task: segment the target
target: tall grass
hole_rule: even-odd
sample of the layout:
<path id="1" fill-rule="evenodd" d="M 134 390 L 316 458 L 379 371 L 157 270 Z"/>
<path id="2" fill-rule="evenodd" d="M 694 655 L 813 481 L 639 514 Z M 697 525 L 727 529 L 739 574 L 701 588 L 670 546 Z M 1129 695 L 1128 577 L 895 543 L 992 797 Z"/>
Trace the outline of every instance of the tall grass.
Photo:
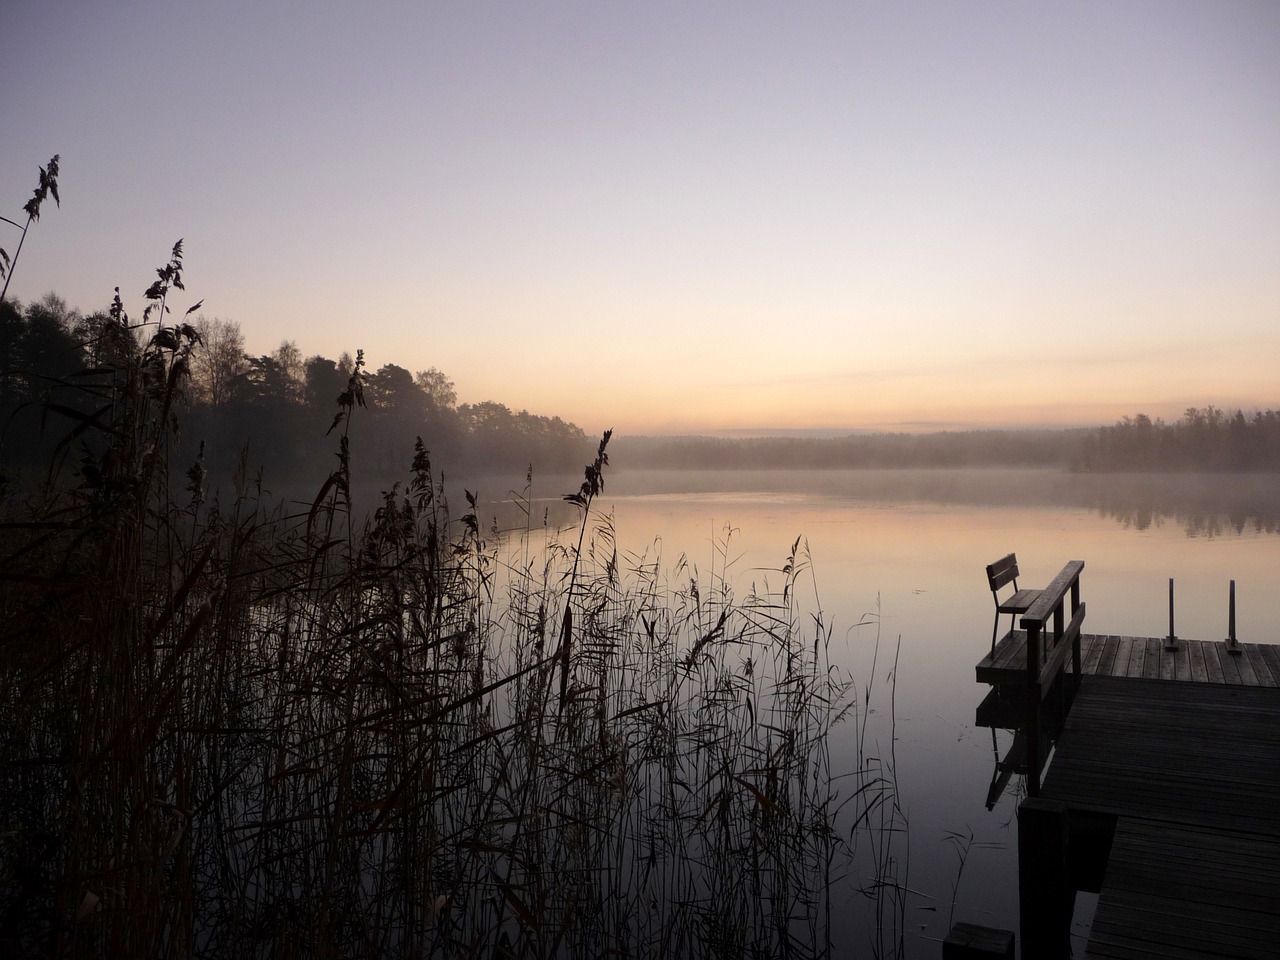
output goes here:
<path id="1" fill-rule="evenodd" d="M 878 898 L 894 856 L 876 824 L 894 822 L 891 768 L 863 759 L 842 779 L 833 773 L 829 742 L 838 722 L 860 723 L 854 688 L 829 657 L 831 626 L 798 603 L 798 579 L 811 573 L 799 540 L 770 583 L 735 597 L 727 542 L 710 576 L 618 550 L 611 518 L 597 511 L 607 463 L 607 433 L 571 501 L 581 513 L 577 527 L 559 532 L 539 520 L 527 477 L 522 528 L 501 532 L 486 525 L 479 496 L 454 520 L 421 439 L 406 478 L 364 519 L 351 508 L 349 431 L 359 428 L 363 367 L 357 364 L 335 420 L 336 468 L 295 513 L 268 507 L 244 462 L 229 493 L 210 497 L 200 463 L 175 477 L 165 450 L 178 424 L 183 379 L 199 337 L 186 324 L 163 325 L 169 289 L 181 285 L 181 245 L 148 294 L 162 321 L 144 345 L 117 300 L 107 364 L 78 379 L 95 412 L 74 413 L 59 456 L 78 461 L 71 484 L 54 468 L 46 489 L 6 509 L 0 599 L 0 949 L 11 956 L 210 957 L 798 957 L 830 955 L 842 906 L 859 886 Z M 850 867 L 863 839 L 872 840 L 870 878 Z"/>

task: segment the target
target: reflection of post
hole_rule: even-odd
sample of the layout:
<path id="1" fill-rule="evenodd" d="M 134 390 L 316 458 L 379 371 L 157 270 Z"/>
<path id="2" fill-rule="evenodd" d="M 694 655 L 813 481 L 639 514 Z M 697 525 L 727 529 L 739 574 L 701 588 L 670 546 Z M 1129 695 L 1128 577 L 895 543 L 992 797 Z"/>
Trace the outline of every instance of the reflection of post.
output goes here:
<path id="1" fill-rule="evenodd" d="M 1018 842 L 1020 921 L 1023 957 L 1067 960 L 1070 956 L 1070 930 L 1074 893 L 1070 871 L 1068 817 L 1064 803 L 1028 797 L 1020 804 L 1018 814 Z"/>

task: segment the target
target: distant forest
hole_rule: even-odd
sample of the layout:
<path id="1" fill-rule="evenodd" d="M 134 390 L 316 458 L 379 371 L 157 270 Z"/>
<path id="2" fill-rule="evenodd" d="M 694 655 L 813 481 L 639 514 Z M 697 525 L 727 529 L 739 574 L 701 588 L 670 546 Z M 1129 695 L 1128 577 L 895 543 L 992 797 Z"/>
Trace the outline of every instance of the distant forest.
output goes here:
<path id="1" fill-rule="evenodd" d="M 1240 410 L 1230 414 L 1211 406 L 1190 409 L 1174 424 L 1140 414 L 1107 427 L 1054 430 L 960 431 L 923 434 L 869 434 L 827 438 L 795 437 L 722 438 L 708 437 L 620 437 L 613 446 L 617 464 L 665 469 L 840 469 L 1041 466 L 1083 472 L 1162 471 L 1280 471 L 1280 411 L 1266 411 L 1247 416 Z"/>
<path id="2" fill-rule="evenodd" d="M 243 455 L 252 474 L 264 466 L 269 483 L 322 478 L 336 467 L 337 433 L 327 435 L 359 357 L 305 356 L 295 342 L 286 340 L 268 355 L 248 354 L 243 334 L 237 322 L 199 317 L 191 322 L 201 341 L 191 353 L 186 405 L 174 413 L 181 442 L 177 462 L 201 462 L 214 477 L 231 475 Z M 362 370 L 363 402 L 350 427 L 350 444 L 353 475 L 388 483 L 409 471 L 416 437 L 421 436 L 436 466 L 455 477 L 497 472 L 521 478 L 530 467 L 541 473 L 578 472 L 591 458 L 594 445 L 581 428 L 562 419 L 513 410 L 498 401 L 458 404 L 453 382 L 435 367 L 417 373 L 392 363 Z M 103 336 L 113 322 L 109 311 L 82 315 L 51 294 L 31 304 L 0 302 L 0 465 L 9 473 L 55 460 L 75 464 L 80 457 L 78 434 L 89 434 L 87 418 L 99 417 L 100 381 L 125 369 L 103 351 L 120 350 L 118 338 Z"/>
<path id="3" fill-rule="evenodd" d="M 1109 426 L 1088 429 L 951 431 L 926 434 L 863 434 L 829 438 L 791 437 L 731 438 L 616 436 L 610 452 L 619 469 L 823 469 L 1039 466 L 1086 472 L 1155 471 L 1280 471 L 1280 411 L 1230 413 L 1210 406 L 1190 409 L 1173 424 L 1139 414 Z M 307 356 L 289 339 L 267 355 L 251 355 L 238 322 L 200 317 L 193 324 L 201 342 L 191 354 L 186 406 L 176 413 L 182 462 L 201 461 L 213 476 L 229 476 L 243 456 L 251 472 L 265 465 L 270 482 L 323 478 L 335 465 L 337 442 L 327 432 L 338 410 L 337 402 L 360 358 Z M 362 372 L 363 407 L 352 426 L 350 443 L 353 475 L 388 484 L 406 472 L 412 460 L 415 438 L 421 436 L 436 466 L 456 478 L 490 473 L 520 478 L 531 465 L 536 474 L 577 472 L 591 457 L 593 443 L 579 426 L 557 417 L 514 411 L 498 401 L 458 404 L 453 382 L 437 368 L 414 372 L 390 362 Z M 13 301 L 0 302 L 0 463 L 6 473 L 56 460 L 74 464 L 79 458 L 78 436 L 95 415 L 95 378 L 112 375 L 111 338 L 102 335 L 113 321 L 108 311 L 82 315 L 51 294 L 26 306 Z"/>

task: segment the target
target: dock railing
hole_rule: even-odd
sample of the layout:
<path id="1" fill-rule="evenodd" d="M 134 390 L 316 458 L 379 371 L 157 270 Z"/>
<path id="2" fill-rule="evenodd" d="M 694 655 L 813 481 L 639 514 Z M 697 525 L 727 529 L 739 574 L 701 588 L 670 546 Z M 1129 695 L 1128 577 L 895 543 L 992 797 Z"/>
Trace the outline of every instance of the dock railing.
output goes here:
<path id="1" fill-rule="evenodd" d="M 1080 598 L 1080 576 L 1085 564 L 1078 559 L 1068 562 L 1022 617 L 1020 622 L 1027 635 L 1026 656 L 1026 674 L 1027 788 L 1029 796 L 1038 796 L 1040 788 L 1040 774 L 1043 761 L 1041 738 L 1041 717 L 1043 700 L 1063 671 L 1068 651 L 1072 654 L 1073 677 L 1078 680 L 1081 668 L 1080 637 L 1085 614 L 1085 605 Z M 1070 596 L 1070 621 L 1066 617 L 1067 596 Z"/>

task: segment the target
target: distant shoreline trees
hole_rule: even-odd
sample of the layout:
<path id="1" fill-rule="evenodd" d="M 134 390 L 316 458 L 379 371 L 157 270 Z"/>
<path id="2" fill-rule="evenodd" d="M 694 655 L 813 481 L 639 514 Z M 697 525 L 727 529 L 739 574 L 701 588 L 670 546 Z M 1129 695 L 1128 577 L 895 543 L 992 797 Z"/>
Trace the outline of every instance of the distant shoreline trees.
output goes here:
<path id="1" fill-rule="evenodd" d="M 306 357 L 296 343 L 286 339 L 271 354 L 249 355 L 238 322 L 198 316 L 192 324 L 201 341 L 191 353 L 187 407 L 181 418 L 181 457 L 192 460 L 199 456 L 212 474 L 231 474 L 246 447 L 250 466 L 265 465 L 272 478 L 290 480 L 323 475 L 333 468 L 334 440 L 326 435 L 354 365 L 348 353 L 336 360 L 318 355 Z M 592 446 L 582 428 L 564 420 L 511 409 L 496 401 L 459 405 L 453 382 L 435 366 L 415 374 L 395 364 L 386 364 L 364 375 L 365 407 L 351 433 L 352 460 L 359 477 L 388 482 L 404 473 L 413 459 L 415 438 L 421 436 L 435 460 L 457 476 L 499 472 L 522 475 L 531 467 L 538 473 L 576 472 L 590 458 Z M 107 313 L 83 315 L 52 294 L 26 305 L 11 300 L 0 303 L 0 468 L 46 465 L 54 453 L 75 459 L 76 451 L 64 441 L 77 423 L 94 416 L 92 395 L 84 390 L 101 364 Z"/>
<path id="2" fill-rule="evenodd" d="M 620 464 L 658 469 L 881 469 L 1004 466 L 1069 466 L 1069 450 L 1083 431 L 1013 431 L 985 430 L 913 434 L 864 434 L 835 437 L 773 437 L 731 438 L 690 436 L 684 437 L 621 437 L 615 441 L 615 460 Z"/>
<path id="3" fill-rule="evenodd" d="M 1045 467 L 1087 472 L 1280 472 L 1280 411 L 1228 412 L 1212 406 L 1189 409 L 1173 424 L 1140 413 L 1109 426 L 1060 430 L 957 431 L 926 434 L 871 434 L 824 438 L 616 437 L 614 460 L 623 469 L 863 469 L 977 467 Z M 193 324 L 202 341 L 192 353 L 189 404 L 183 416 L 181 456 L 192 460 L 203 452 L 206 468 L 216 474 L 233 472 L 247 446 L 250 465 L 269 465 L 271 476 L 288 480 L 322 475 L 333 467 L 333 442 L 326 434 L 355 363 L 351 357 L 307 356 L 289 339 L 267 355 L 248 354 L 243 333 L 235 321 L 198 316 Z M 436 462 L 447 466 L 455 477 L 499 473 L 522 475 L 531 465 L 537 473 L 577 472 L 592 448 L 583 429 L 556 416 L 540 416 L 490 400 L 458 404 L 454 383 L 436 366 L 416 373 L 390 362 L 365 375 L 366 411 L 351 436 L 352 459 L 360 476 L 390 482 L 412 461 L 414 439 L 422 435 Z M 65 460 L 78 454 L 63 442 L 77 419 L 95 416 L 84 390 L 120 343 L 101 334 L 111 328 L 106 311 L 83 316 L 54 294 L 28 304 L 0 301 L 0 467 L 45 464 L 56 449 Z"/>
<path id="4" fill-rule="evenodd" d="M 1280 410 L 1259 411 L 1247 417 L 1239 408 L 1231 414 L 1210 405 L 1204 408 L 1188 408 L 1178 422 L 1170 423 L 1141 414 L 1124 418 L 1114 425 L 1089 432 L 1079 456 L 1078 469 L 1096 471 L 1142 471 L 1269 472 L 1280 471 Z"/>
<path id="5" fill-rule="evenodd" d="M 1240 409 L 1230 414 L 1210 406 L 1188 409 L 1180 420 L 1172 424 L 1140 414 L 1124 418 L 1113 426 L 1051 430 L 1009 430 L 953 431 L 924 434 L 871 434 L 824 438 L 802 437 L 620 437 L 615 444 L 615 458 L 620 464 L 657 469 L 881 469 L 1005 467 L 1047 467 L 1083 472 L 1280 472 L 1280 410 L 1261 411 L 1247 417 Z"/>

